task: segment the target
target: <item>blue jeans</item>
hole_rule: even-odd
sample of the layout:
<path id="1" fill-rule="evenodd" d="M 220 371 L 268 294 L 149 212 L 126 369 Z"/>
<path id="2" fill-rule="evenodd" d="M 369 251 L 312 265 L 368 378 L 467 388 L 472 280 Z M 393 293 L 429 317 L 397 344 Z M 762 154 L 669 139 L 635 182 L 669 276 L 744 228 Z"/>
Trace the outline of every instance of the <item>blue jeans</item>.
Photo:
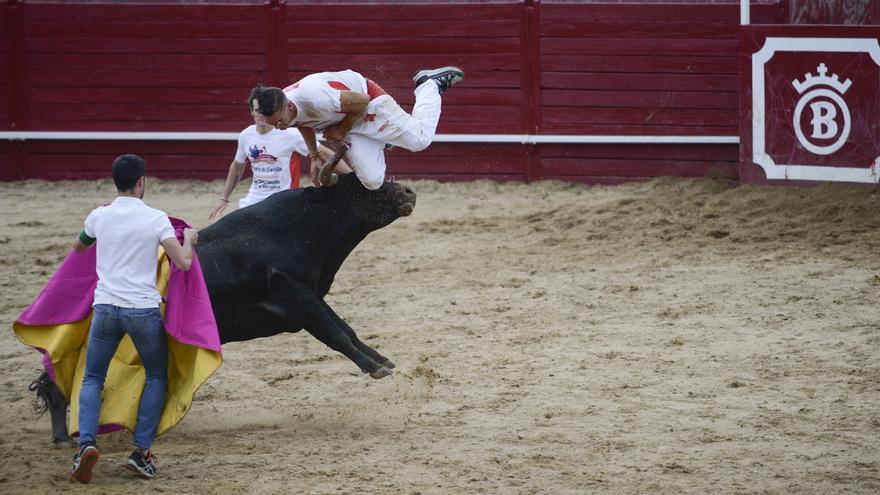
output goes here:
<path id="1" fill-rule="evenodd" d="M 84 377 L 80 395 L 79 425 L 80 433 L 80 445 L 96 442 L 102 391 L 108 367 L 124 334 L 129 334 L 145 368 L 146 382 L 139 407 L 133 442 L 135 447 L 145 450 L 150 448 L 155 437 L 156 429 L 164 406 L 166 389 L 168 352 L 167 340 L 159 308 L 144 308 L 132 309 L 103 304 L 94 305 L 87 352 Z"/>

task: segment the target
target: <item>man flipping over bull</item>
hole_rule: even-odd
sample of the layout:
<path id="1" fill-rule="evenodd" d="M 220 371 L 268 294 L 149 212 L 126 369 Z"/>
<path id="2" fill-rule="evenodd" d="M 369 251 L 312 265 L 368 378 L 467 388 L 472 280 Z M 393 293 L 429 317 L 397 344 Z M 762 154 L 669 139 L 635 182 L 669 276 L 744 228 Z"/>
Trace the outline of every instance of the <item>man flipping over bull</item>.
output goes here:
<path id="1" fill-rule="evenodd" d="M 384 153 L 386 144 L 418 152 L 428 147 L 434 138 L 441 111 L 441 93 L 464 78 L 463 70 L 450 66 L 431 70 L 420 70 L 414 76 L 416 101 L 411 115 L 407 113 L 374 82 L 351 70 L 311 74 L 283 90 L 276 88 L 261 93 L 258 99 L 258 109 L 268 123 L 280 129 L 295 125 L 302 134 L 309 151 L 311 175 L 315 185 L 320 185 L 318 174 L 324 162 L 318 152 L 315 131 L 322 131 L 325 139 L 332 144 L 345 142 L 351 147 L 347 153 L 347 161 L 363 185 L 370 190 L 379 189 L 384 181 L 386 167 Z"/>

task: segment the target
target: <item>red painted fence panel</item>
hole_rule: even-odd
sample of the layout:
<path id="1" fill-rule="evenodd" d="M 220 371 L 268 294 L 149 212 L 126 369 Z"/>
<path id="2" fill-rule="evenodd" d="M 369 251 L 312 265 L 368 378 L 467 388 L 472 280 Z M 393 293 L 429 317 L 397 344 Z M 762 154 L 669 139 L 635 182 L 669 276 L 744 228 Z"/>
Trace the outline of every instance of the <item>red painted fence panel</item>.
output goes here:
<path id="1" fill-rule="evenodd" d="M 542 3 L 540 14 L 540 51 L 541 113 L 538 129 L 542 134 L 669 136 L 737 136 L 739 128 L 738 95 L 738 57 L 739 3 L 661 3 Z M 607 145 L 546 145 L 541 152 L 541 177 L 590 182 L 612 183 L 661 175 L 708 176 L 737 179 L 737 145 L 649 144 Z M 779 15 L 777 4 L 754 4 L 751 18 L 757 22 L 775 22 Z"/>
<path id="2" fill-rule="evenodd" d="M 543 120 L 541 129 L 544 133 L 567 134 L 715 135 L 722 136 L 736 135 L 738 126 L 737 102 L 738 88 L 737 44 L 739 27 L 739 6 L 735 4 L 601 4 L 548 4 L 541 6 L 541 68 L 542 88 L 551 98 L 543 99 Z M 759 19 L 774 16 L 765 6 L 756 6 L 752 16 Z"/>
<path id="3" fill-rule="evenodd" d="M 106 178 L 114 158 L 122 152 L 134 153 L 143 157 L 148 163 L 149 175 L 164 178 L 177 178 L 214 179 L 218 178 L 218 173 L 227 169 L 234 153 L 234 143 L 210 141 L 206 142 L 182 141 L 155 142 L 149 141 L 91 141 L 87 143 L 72 141 L 34 141 L 29 143 L 29 155 L 32 176 L 50 180 Z"/>
<path id="4" fill-rule="evenodd" d="M 177 5 L 87 4 L 65 3 L 61 4 L 25 4 L 24 23 L 30 120 L 32 128 L 43 130 L 88 131 L 171 131 L 240 130 L 248 115 L 243 102 L 255 82 L 266 79 L 267 36 L 262 28 L 269 20 L 269 12 L 261 5 Z"/>
<path id="5" fill-rule="evenodd" d="M 735 145 L 704 144 L 674 145 L 645 144 L 625 146 L 614 144 L 592 144 L 588 145 L 545 145 L 542 151 L 542 162 L 545 176 L 561 180 L 584 181 L 587 175 L 591 181 L 607 184 L 665 175 L 698 177 L 707 176 L 725 180 L 736 180 L 738 167 L 738 151 Z"/>

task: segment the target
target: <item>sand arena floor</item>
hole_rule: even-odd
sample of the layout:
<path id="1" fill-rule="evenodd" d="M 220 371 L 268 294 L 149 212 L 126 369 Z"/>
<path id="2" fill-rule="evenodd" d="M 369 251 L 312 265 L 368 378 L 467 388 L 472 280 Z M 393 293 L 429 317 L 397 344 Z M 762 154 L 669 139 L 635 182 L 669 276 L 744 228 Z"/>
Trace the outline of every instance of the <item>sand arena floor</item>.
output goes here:
<path id="1" fill-rule="evenodd" d="M 414 214 L 368 236 L 343 265 L 327 301 L 369 342 L 399 365 L 393 377 L 377 381 L 358 373 L 356 366 L 303 332 L 224 346 L 224 366 L 202 387 L 186 420 L 155 443 L 161 473 L 152 481 L 137 480 L 119 466 L 129 451 L 130 433 L 120 432 L 101 438 L 103 455 L 90 486 L 72 485 L 67 477 L 73 449 L 52 446 L 48 418 L 34 419 L 26 386 L 39 372 L 38 354 L 16 341 L 11 322 L 31 301 L 64 256 L 90 209 L 113 198 L 111 181 L 0 183 L 0 317 L 6 330 L 0 334 L 0 494 L 85 493 L 422 494 L 723 493 L 879 493 L 880 487 L 880 194 L 876 189 L 835 185 L 810 188 L 731 186 L 707 180 L 664 179 L 614 187 L 593 187 L 549 182 L 529 184 L 411 182 L 420 197 Z M 221 186 L 219 182 L 149 181 L 146 202 L 202 227 Z"/>

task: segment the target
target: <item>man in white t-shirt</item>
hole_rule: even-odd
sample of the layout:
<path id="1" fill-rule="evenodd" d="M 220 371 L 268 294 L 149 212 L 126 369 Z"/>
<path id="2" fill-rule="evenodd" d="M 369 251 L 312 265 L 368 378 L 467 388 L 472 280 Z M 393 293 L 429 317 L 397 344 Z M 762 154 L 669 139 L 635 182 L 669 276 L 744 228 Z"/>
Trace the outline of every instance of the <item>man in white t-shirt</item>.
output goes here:
<path id="1" fill-rule="evenodd" d="M 247 195 L 238 201 L 240 209 L 255 204 L 282 190 L 299 187 L 299 159 L 296 153 L 308 156 L 309 152 L 301 133 L 293 129 L 280 130 L 265 122 L 264 117 L 257 112 L 257 99 L 267 88 L 263 86 L 257 86 L 252 91 L 248 99 L 248 106 L 255 123 L 242 131 L 238 139 L 238 146 L 235 157 L 230 165 L 223 192 L 208 216 L 211 221 L 227 207 L 230 196 L 242 178 L 247 164 L 250 163 L 253 176 L 251 186 Z M 332 156 L 332 152 L 319 144 L 318 153 L 326 159 Z M 351 171 L 343 161 L 338 168 L 344 173 Z"/>
<path id="2" fill-rule="evenodd" d="M 411 115 L 407 113 L 374 82 L 351 70 L 311 74 L 283 90 L 271 88 L 258 97 L 258 110 L 268 123 L 282 129 L 295 125 L 302 133 L 309 151 L 311 175 L 315 184 L 319 185 L 318 172 L 324 161 L 317 151 L 315 132 L 321 131 L 325 140 L 331 143 L 343 141 L 349 144 L 347 159 L 363 185 L 370 190 L 378 189 L 384 181 L 386 167 L 384 153 L 386 145 L 398 146 L 416 152 L 423 150 L 431 144 L 435 134 L 441 111 L 441 93 L 464 78 L 464 72 L 457 67 L 449 66 L 436 69 L 418 71 L 414 76 L 416 102 Z"/>
<path id="3" fill-rule="evenodd" d="M 164 212 L 147 206 L 142 200 L 145 188 L 145 163 L 139 156 L 127 154 L 117 157 L 113 164 L 112 173 L 118 196 L 110 205 L 94 209 L 86 218 L 84 228 L 72 247 L 78 252 L 83 252 L 96 242 L 96 267 L 98 282 L 94 294 L 93 313 L 89 333 L 84 374 L 79 403 L 79 450 L 75 457 L 70 479 L 86 483 L 91 480 L 93 468 L 99 457 L 96 440 L 101 404 L 101 393 L 109 365 L 123 336 L 128 333 L 138 353 L 145 370 L 146 382 L 139 406 L 133 441 L 135 449 L 124 465 L 144 477 L 152 478 L 157 471 L 150 450 L 165 401 L 168 352 L 166 336 L 159 307 L 161 298 L 156 286 L 158 246 L 163 246 L 168 257 L 181 270 L 189 270 L 198 236 L 195 229 L 185 229 L 183 245 L 179 243 L 169 219 Z"/>

